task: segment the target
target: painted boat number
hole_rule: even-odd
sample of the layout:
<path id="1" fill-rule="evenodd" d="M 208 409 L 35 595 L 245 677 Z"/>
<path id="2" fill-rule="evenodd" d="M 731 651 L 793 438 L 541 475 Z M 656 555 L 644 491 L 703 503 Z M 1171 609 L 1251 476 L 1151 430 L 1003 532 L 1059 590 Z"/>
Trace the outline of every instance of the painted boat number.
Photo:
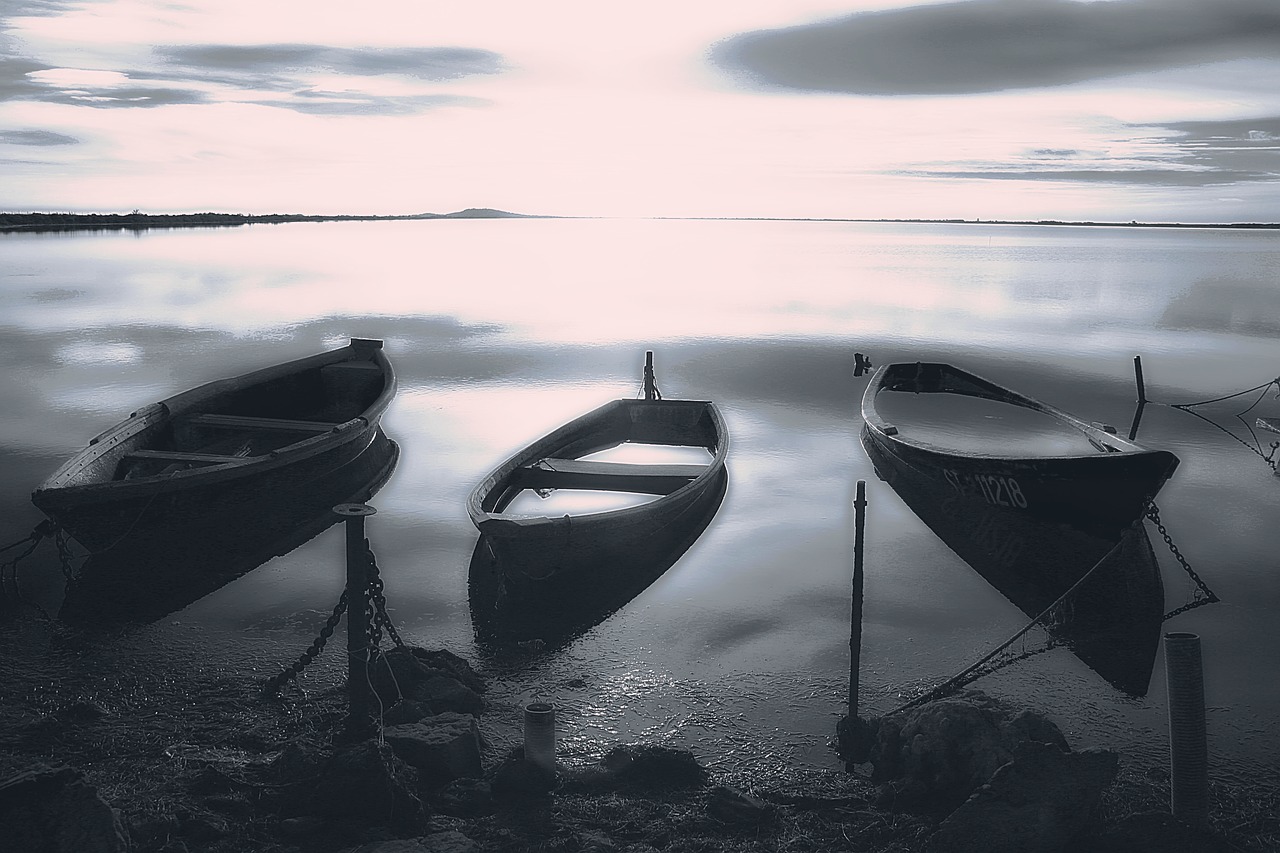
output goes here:
<path id="1" fill-rule="evenodd" d="M 970 494 L 976 487 L 989 505 L 1028 508 L 1028 502 L 1017 480 L 1007 476 L 980 473 L 963 475 L 949 469 L 944 469 L 943 473 L 949 483 L 963 494 Z"/>

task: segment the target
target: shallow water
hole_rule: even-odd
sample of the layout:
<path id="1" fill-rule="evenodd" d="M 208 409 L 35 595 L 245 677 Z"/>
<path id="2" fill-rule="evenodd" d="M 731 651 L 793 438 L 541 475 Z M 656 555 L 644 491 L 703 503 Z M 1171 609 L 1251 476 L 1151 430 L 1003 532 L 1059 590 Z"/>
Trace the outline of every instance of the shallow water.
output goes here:
<path id="1" fill-rule="evenodd" d="M 7 542 L 25 536 L 39 519 L 28 492 L 85 441 L 135 408 L 192 385 L 364 337 L 384 338 L 401 390 L 383 423 L 404 454 L 368 525 L 395 623 L 408 642 L 450 648 L 482 665 L 495 683 L 495 720 L 534 696 L 558 704 L 565 754 L 585 757 L 638 738 L 688 746 L 724 773 L 837 766 L 828 742 L 844 706 L 849 664 L 852 497 L 857 480 L 867 482 L 866 590 L 861 675 L 863 713 L 881 713 L 964 667 L 1022 627 L 1027 618 L 949 550 L 874 472 L 857 439 L 863 379 L 851 375 L 855 349 L 877 362 L 947 360 L 1080 416 L 1126 429 L 1134 412 L 1133 356 L 1142 355 L 1149 397 L 1164 403 L 1201 401 L 1272 379 L 1280 324 L 1280 234 L 1262 231 L 831 223 L 521 220 L 298 224 L 190 231 L 0 235 L 0 457 Z M 476 537 L 463 501 L 481 475 L 533 438 L 611 398 L 636 396 L 645 350 L 653 350 L 663 395 L 716 400 L 732 433 L 729 490 L 712 524 L 672 568 L 619 612 L 562 648 L 498 653 L 475 642 L 466 579 Z M 1280 744 L 1269 726 L 1280 711 L 1280 641 L 1274 542 L 1280 483 L 1259 455 L 1210 424 L 1165 406 L 1146 408 L 1139 438 L 1183 460 L 1157 502 L 1176 544 L 1224 602 L 1170 619 L 1164 628 L 1202 635 L 1213 775 L 1239 779 L 1280 766 Z M 305 649 L 342 591 L 343 535 L 337 527 L 146 630 L 145 654 L 201 655 L 226 666 L 273 671 Z M 1062 648 L 987 676 L 974 686 L 1046 710 L 1076 745 L 1113 747 L 1141 765 L 1166 762 L 1164 661 L 1159 660 L 1146 698 L 1122 696 Z M 21 566 L 27 590 L 56 608 L 62 574 L 47 547 Z M 1248 442 L 1250 416 L 1280 413 L 1273 390 L 1245 419 L 1233 419 L 1252 396 L 1202 409 Z M 1186 601 L 1192 586 L 1151 525 L 1170 609 Z M 309 678 L 336 678 L 337 664 L 325 660 Z"/>

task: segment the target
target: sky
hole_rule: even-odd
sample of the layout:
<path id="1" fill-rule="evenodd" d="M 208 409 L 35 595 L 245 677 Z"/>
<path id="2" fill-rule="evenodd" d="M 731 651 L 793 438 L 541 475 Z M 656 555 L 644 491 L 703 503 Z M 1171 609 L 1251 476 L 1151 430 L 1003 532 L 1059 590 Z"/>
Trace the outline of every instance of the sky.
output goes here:
<path id="1" fill-rule="evenodd" d="M 587 0 L 471 0 L 465 3 L 383 0 L 339 4 L 324 0 L 0 0 L 0 211 L 407 214 L 489 207 L 522 213 L 572 216 L 998 219 L 1217 222 L 1280 222 L 1280 0 L 968 0 L 926 3 L 861 0 L 654 0 L 635 6 Z"/>

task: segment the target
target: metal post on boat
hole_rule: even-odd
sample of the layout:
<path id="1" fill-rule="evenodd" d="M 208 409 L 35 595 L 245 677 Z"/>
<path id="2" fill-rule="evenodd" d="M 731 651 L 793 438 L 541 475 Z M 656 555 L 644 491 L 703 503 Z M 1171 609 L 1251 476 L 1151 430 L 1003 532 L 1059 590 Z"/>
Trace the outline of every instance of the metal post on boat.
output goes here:
<path id="1" fill-rule="evenodd" d="M 645 400 L 653 400 L 657 399 L 657 391 L 653 363 L 653 351 L 646 351 L 646 361 L 643 374 L 644 380 L 644 388 Z"/>
<path id="2" fill-rule="evenodd" d="M 1127 437 L 1131 441 L 1136 438 L 1140 422 L 1147 399 L 1145 393 L 1145 387 L 1140 356 L 1134 356 L 1134 365 L 1138 397 L 1136 411 Z"/>
<path id="3" fill-rule="evenodd" d="M 1204 828 L 1208 826 L 1208 784 L 1206 730 L 1200 639 L 1196 633 L 1165 633 L 1164 641 L 1169 714 L 1171 783 L 1171 813 L 1175 818 L 1193 827 Z"/>
<path id="4" fill-rule="evenodd" d="M 347 648 L 348 666 L 348 716 L 346 722 L 346 733 L 349 738 L 357 740 L 368 736 L 374 728 L 372 715 L 371 688 L 368 677 L 368 630 L 369 626 L 368 607 L 369 597 L 368 548 L 365 533 L 365 518 L 376 513 L 376 509 L 360 502 L 336 505 L 332 511 L 345 519 L 346 549 Z"/>

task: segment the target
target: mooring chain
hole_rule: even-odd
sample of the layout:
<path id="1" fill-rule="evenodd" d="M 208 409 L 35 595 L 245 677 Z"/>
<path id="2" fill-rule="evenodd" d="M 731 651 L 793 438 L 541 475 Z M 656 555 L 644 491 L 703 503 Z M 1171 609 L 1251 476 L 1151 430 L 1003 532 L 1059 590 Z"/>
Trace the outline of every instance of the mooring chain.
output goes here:
<path id="1" fill-rule="evenodd" d="M 1151 501 L 1146 515 L 1155 525 L 1161 536 L 1175 558 L 1186 573 L 1196 585 L 1192 601 L 1165 614 L 1163 620 L 1167 620 L 1195 608 L 1208 604 L 1216 603 L 1220 600 L 1194 570 L 1173 541 L 1166 528 L 1161 521 L 1159 511 L 1155 504 Z"/>
<path id="2" fill-rule="evenodd" d="M 317 657 L 321 654 L 347 608 L 347 592 L 344 590 L 328 619 L 316 638 L 308 648 L 295 662 L 278 674 L 269 679 L 263 691 L 268 695 L 277 695 L 287 681 L 295 678 Z"/>
<path id="3" fill-rule="evenodd" d="M 370 661 L 378 654 L 383 632 L 399 647 L 405 645 L 387 613 L 384 586 L 373 552 L 366 538 L 365 543 L 365 585 L 364 605 L 366 620 L 366 647 Z M 277 695 L 287 681 L 297 677 L 322 652 L 348 607 L 348 591 L 344 591 L 315 641 L 296 661 L 280 673 L 268 680 L 263 691 L 268 695 Z"/>
<path id="4" fill-rule="evenodd" d="M 75 557 L 70 546 L 70 538 L 66 532 L 59 528 L 56 532 L 54 539 L 58 553 L 61 567 L 65 580 L 70 581 L 76 580 L 78 573 L 73 563 Z"/>
<path id="5" fill-rule="evenodd" d="M 0 594 L 12 594 L 21 599 L 21 594 L 17 574 L 17 567 L 19 562 L 34 552 L 43 538 L 61 535 L 61 530 L 53 521 L 46 519 L 37 524 L 28 536 L 4 546 L 0 547 L 0 553 L 14 549 L 24 544 L 28 545 L 22 552 L 0 564 Z"/>
<path id="6" fill-rule="evenodd" d="M 370 650 L 377 649 L 381 639 L 381 633 L 383 629 L 397 647 L 405 647 L 404 643 L 393 624 L 386 609 L 386 601 L 384 593 L 384 586 L 376 559 L 367 538 L 365 542 L 369 588 L 368 598 L 372 611 L 369 623 L 372 629 L 376 629 L 377 633 L 370 633 Z"/>

